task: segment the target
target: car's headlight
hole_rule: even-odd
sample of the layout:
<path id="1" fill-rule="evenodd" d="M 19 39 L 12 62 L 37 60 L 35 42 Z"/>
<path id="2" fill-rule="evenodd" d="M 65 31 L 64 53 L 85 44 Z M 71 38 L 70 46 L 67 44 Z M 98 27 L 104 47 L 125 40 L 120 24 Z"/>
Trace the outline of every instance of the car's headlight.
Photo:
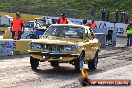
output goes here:
<path id="1" fill-rule="evenodd" d="M 66 45 L 64 48 L 64 50 L 71 51 L 77 50 L 79 47 L 78 46 L 70 45 Z"/>
<path id="2" fill-rule="evenodd" d="M 35 43 L 30 43 L 30 48 L 33 49 L 42 49 L 41 44 Z"/>

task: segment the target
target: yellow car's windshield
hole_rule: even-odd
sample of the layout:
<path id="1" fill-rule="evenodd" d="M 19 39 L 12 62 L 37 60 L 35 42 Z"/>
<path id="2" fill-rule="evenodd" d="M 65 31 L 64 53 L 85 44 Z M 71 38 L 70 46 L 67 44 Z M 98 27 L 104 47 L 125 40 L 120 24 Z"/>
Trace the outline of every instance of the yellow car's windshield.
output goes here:
<path id="1" fill-rule="evenodd" d="M 83 36 L 83 28 L 79 27 L 75 27 L 65 26 L 50 26 L 46 32 L 45 33 L 46 35 L 51 36 L 63 37 L 68 38 L 81 38 L 82 40 Z"/>

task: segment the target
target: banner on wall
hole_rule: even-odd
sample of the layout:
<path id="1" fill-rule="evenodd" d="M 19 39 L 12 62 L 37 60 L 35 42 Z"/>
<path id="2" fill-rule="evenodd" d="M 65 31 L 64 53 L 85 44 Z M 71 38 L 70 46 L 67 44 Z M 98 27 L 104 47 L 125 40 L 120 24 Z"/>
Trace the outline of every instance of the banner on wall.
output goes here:
<path id="1" fill-rule="evenodd" d="M 93 33 L 104 33 L 105 35 L 105 40 L 104 40 L 107 45 L 116 45 L 116 31 L 112 29 L 108 29 L 100 28 L 96 28 L 92 30 L 95 32 Z"/>
<path id="2" fill-rule="evenodd" d="M 126 34 L 126 30 L 128 26 L 128 24 L 118 23 L 116 23 L 115 26 L 116 31 L 116 35 L 121 36 L 128 36 Z"/>
<path id="3" fill-rule="evenodd" d="M 128 25 L 129 24 L 117 23 L 113 23 L 101 21 L 96 21 L 97 27 L 98 28 L 103 28 L 109 30 L 111 29 L 112 30 L 116 31 L 116 35 L 121 36 L 126 36 L 126 29 Z"/>
<path id="4" fill-rule="evenodd" d="M 28 50 L 30 49 L 29 44 L 31 41 L 31 39 L 27 39 L 29 40 L 25 39 L 18 40 L 8 39 L 1 39 L 0 42 L 0 56 L 9 56 L 17 54 L 28 54 Z"/>
<path id="5" fill-rule="evenodd" d="M 6 56 L 13 55 L 13 41 L 0 41 L 0 56 Z"/>
<path id="6" fill-rule="evenodd" d="M 116 31 L 116 35 L 121 36 L 126 36 L 126 29 L 128 25 L 129 24 L 119 23 L 113 23 L 102 21 L 95 21 L 96 25 L 97 23 L 97 28 L 100 28 L 109 30 L 112 29 L 110 30 L 115 30 Z M 69 19 L 72 23 L 77 24 L 82 24 L 83 20 L 84 19 L 80 19 L 68 18 L 68 21 Z M 55 19 L 53 18 L 57 19 L 58 17 L 44 16 L 41 17 L 43 18 L 44 17 L 48 17 L 50 19 Z M 87 23 L 90 23 L 91 21 L 92 20 L 87 20 Z"/>

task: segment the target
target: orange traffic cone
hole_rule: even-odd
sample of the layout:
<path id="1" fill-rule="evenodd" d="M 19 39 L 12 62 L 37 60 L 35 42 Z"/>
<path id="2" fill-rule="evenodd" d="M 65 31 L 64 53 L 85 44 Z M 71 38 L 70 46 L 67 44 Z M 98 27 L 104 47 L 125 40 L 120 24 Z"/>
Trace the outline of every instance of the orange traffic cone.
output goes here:
<path id="1" fill-rule="evenodd" d="M 89 78 L 88 77 L 88 73 L 83 67 L 81 70 L 82 77 L 79 79 L 80 84 L 83 86 L 91 85 L 91 82 Z"/>

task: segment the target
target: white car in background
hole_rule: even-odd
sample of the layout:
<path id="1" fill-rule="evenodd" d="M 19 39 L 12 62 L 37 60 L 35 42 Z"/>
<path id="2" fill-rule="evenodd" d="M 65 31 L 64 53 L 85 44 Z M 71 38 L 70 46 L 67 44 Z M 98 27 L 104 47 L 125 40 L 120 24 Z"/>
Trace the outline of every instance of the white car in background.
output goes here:
<path id="1" fill-rule="evenodd" d="M 24 22 L 25 31 L 26 30 L 32 30 L 35 26 L 35 21 L 28 21 Z"/>

